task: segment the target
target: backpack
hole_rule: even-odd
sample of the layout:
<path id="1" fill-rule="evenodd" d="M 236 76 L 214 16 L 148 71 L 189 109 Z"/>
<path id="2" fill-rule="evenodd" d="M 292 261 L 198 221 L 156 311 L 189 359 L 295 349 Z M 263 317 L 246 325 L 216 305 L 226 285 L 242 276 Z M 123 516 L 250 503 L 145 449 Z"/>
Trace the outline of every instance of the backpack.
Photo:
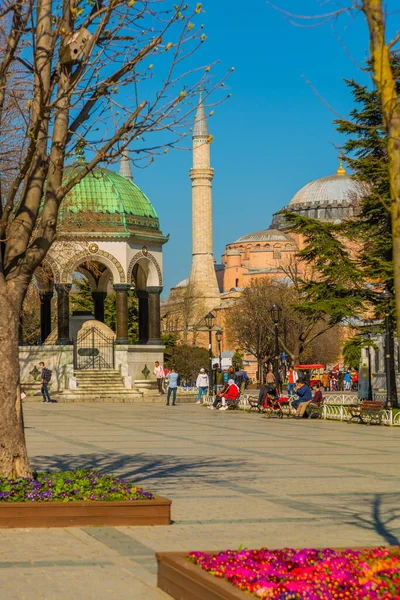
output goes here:
<path id="1" fill-rule="evenodd" d="M 50 383 L 52 375 L 52 370 L 45 368 L 44 379 L 46 383 Z"/>

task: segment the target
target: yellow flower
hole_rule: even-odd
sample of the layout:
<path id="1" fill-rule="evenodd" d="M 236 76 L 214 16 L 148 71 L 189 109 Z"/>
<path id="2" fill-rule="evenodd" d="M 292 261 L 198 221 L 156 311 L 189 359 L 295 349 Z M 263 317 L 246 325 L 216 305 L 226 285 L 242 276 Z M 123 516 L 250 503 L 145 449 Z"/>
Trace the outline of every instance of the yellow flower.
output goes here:
<path id="1" fill-rule="evenodd" d="M 216 111 L 212 110 L 211 110 L 209 114 L 210 117 L 213 116 L 214 112 Z"/>
<path id="2" fill-rule="evenodd" d="M 195 13 L 199 14 L 201 11 L 202 7 L 202 3 L 197 3 L 195 10 Z"/>
<path id="3" fill-rule="evenodd" d="M 210 72 L 210 66 L 208 66 L 205 68 L 205 72 Z"/>
<path id="4" fill-rule="evenodd" d="M 207 144 L 211 144 L 214 138 L 214 136 L 213 135 L 209 135 L 206 142 Z"/>
<path id="5" fill-rule="evenodd" d="M 188 31 L 191 31 L 193 29 L 194 25 L 193 23 L 189 22 L 188 27 Z"/>
<path id="6" fill-rule="evenodd" d="M 154 65 L 155 64 L 150 64 L 148 68 L 151 69 L 153 69 Z"/>
<path id="7" fill-rule="evenodd" d="M 166 46 L 165 50 L 168 51 L 172 46 L 172 42 L 168 42 L 168 44 Z"/>
<path id="8" fill-rule="evenodd" d="M 208 37 L 204 34 L 202 34 L 200 38 L 202 42 L 206 40 L 207 38 Z"/>
<path id="9" fill-rule="evenodd" d="M 131 7 L 136 3 L 136 0 L 130 0 L 128 6 Z"/>

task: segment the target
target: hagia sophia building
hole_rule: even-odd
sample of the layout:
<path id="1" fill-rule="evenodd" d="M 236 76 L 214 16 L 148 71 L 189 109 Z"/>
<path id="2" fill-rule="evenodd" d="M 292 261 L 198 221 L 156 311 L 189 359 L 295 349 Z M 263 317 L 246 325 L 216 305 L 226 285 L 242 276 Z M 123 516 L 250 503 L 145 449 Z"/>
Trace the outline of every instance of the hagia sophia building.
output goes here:
<path id="1" fill-rule="evenodd" d="M 211 310 L 215 313 L 217 326 L 224 327 L 224 310 L 232 305 L 232 301 L 253 279 L 269 277 L 273 279 L 285 276 L 282 266 L 301 250 L 303 241 L 300 235 L 289 230 L 281 210 L 274 214 L 270 225 L 257 232 L 245 232 L 236 240 L 228 240 L 220 264 L 215 261 L 212 248 L 212 182 L 214 173 L 210 160 L 209 130 L 203 105 L 200 101 L 193 130 L 193 166 L 189 173 L 192 183 L 192 264 L 190 277 L 176 284 L 171 290 L 168 300 L 162 303 L 162 327 L 164 331 L 175 331 L 181 336 L 185 318 L 182 313 L 188 310 L 188 297 L 194 296 L 198 302 L 204 315 Z M 362 194 L 359 184 L 345 171 L 341 159 L 335 173 L 308 183 L 297 192 L 284 208 L 300 215 L 324 221 L 336 222 L 355 215 L 358 201 Z M 208 339 L 204 334 L 196 337 L 195 344 L 207 346 Z M 227 346 L 223 339 L 223 350 L 236 350 Z M 190 343 L 195 341 L 186 335 L 186 340 Z"/>

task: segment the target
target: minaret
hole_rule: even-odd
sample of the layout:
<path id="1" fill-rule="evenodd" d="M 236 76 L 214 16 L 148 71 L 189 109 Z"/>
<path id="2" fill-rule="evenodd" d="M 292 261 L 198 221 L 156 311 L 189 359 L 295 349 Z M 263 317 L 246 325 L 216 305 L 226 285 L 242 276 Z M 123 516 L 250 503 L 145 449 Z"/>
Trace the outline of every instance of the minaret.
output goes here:
<path id="1" fill-rule="evenodd" d="M 201 93 L 199 105 L 197 110 L 193 132 L 193 167 L 190 171 L 190 177 L 192 181 L 192 263 L 190 277 L 190 293 L 198 302 L 199 311 L 205 315 L 210 311 L 219 306 L 221 302 L 219 289 L 214 267 L 212 232 L 212 190 L 213 170 L 210 166 L 210 138 Z"/>
<path id="2" fill-rule="evenodd" d="M 119 173 L 123 176 L 131 181 L 133 181 L 133 177 L 132 172 L 130 158 L 129 160 L 129 155 L 127 149 L 125 148 L 122 152 L 122 154 Z"/>

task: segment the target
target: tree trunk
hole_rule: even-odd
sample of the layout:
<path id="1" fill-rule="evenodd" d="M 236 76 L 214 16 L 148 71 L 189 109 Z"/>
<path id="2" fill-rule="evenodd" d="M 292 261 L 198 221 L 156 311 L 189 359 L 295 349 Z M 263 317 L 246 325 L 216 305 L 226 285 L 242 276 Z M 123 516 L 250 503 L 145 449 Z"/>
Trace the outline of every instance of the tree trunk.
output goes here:
<path id="1" fill-rule="evenodd" d="M 27 477 L 31 476 L 31 471 L 27 454 L 23 423 L 22 408 L 20 393 L 20 373 L 18 339 L 18 329 L 20 314 L 20 304 L 10 292 L 7 286 L 3 284 L 2 290 L 0 287 L 0 354 L 1 358 L 0 365 L 0 474 L 4 476 L 14 477 L 18 476 Z"/>

